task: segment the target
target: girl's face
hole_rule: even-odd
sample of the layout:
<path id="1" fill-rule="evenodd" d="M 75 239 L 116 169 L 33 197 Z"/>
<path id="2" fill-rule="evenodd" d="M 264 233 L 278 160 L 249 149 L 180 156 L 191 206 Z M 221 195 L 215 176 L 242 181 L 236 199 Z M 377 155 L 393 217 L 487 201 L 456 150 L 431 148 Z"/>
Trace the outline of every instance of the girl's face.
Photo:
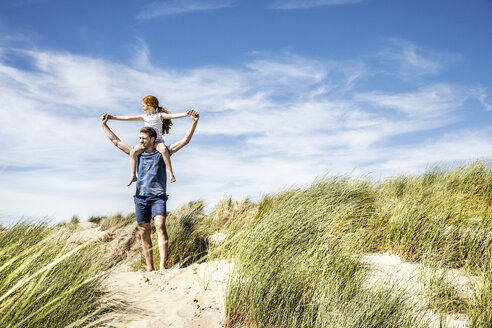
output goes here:
<path id="1" fill-rule="evenodd" d="M 148 113 L 152 113 L 156 110 L 151 106 L 146 104 L 147 103 L 142 102 L 142 110 L 143 108 L 144 112 Z"/>

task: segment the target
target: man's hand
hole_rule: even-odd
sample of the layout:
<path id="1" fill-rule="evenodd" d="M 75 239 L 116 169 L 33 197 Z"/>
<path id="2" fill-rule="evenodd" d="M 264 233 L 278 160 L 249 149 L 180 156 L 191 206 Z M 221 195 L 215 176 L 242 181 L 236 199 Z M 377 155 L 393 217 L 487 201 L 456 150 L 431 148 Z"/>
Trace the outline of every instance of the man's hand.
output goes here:
<path id="1" fill-rule="evenodd" d="M 191 116 L 194 121 L 198 121 L 199 117 L 199 113 L 198 112 L 194 110 L 191 110 L 186 113 L 190 113 L 187 115 Z"/>
<path id="2" fill-rule="evenodd" d="M 105 125 L 107 122 L 109 118 L 109 114 L 105 113 L 106 114 L 101 115 L 100 119 L 100 123 L 103 125 Z"/>

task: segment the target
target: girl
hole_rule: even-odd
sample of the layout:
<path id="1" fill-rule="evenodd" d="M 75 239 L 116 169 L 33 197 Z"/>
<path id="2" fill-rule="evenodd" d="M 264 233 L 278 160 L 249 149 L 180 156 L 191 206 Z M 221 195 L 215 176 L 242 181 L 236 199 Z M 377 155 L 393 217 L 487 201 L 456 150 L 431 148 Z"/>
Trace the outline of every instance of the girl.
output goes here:
<path id="1" fill-rule="evenodd" d="M 116 116 L 108 115 L 108 119 L 128 121 L 134 121 L 141 120 L 145 122 L 145 126 L 153 127 L 157 133 L 157 138 L 155 142 L 155 147 L 162 155 L 167 168 L 171 183 L 176 181 L 172 169 L 169 153 L 163 139 L 163 134 L 169 133 L 170 126 L 172 125 L 171 119 L 175 119 L 190 116 L 192 112 L 192 110 L 185 113 L 171 114 L 164 107 L 160 107 L 157 98 L 151 95 L 148 95 L 142 99 L 142 107 L 145 113 L 140 115 L 132 116 Z M 130 162 L 131 176 L 127 185 L 130 185 L 137 180 L 136 175 L 136 159 L 144 150 L 143 146 L 139 142 L 130 152 Z"/>

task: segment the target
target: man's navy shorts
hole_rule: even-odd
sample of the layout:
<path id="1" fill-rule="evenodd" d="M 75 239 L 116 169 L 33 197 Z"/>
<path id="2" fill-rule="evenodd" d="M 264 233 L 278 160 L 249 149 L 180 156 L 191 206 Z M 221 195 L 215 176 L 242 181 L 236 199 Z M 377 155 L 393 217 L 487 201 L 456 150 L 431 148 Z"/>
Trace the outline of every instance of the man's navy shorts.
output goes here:
<path id="1" fill-rule="evenodd" d="M 138 224 L 149 223 L 154 216 L 162 215 L 166 219 L 166 207 L 167 195 L 166 194 L 158 196 L 134 196 L 135 210 L 137 221 Z"/>

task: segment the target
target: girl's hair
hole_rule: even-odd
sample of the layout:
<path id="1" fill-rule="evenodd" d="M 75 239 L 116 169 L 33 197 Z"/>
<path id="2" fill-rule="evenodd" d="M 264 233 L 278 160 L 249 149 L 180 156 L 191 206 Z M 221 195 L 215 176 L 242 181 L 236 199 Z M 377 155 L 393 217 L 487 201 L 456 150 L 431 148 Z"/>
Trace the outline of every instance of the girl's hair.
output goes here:
<path id="1" fill-rule="evenodd" d="M 149 95 L 142 99 L 142 102 L 146 104 L 155 108 L 157 112 L 164 113 L 169 113 L 169 111 L 163 106 L 159 106 L 159 102 L 157 98 L 155 96 Z M 173 124 L 171 120 L 169 119 L 164 119 L 162 123 L 162 130 L 164 134 L 168 134 L 170 128 Z"/>

